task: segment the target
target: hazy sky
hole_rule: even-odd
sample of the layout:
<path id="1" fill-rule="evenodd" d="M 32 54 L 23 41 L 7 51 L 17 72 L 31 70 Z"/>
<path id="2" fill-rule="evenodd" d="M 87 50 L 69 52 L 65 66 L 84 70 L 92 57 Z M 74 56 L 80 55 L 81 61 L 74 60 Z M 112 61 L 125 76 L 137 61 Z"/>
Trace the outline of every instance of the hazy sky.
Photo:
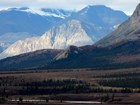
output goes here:
<path id="1" fill-rule="evenodd" d="M 140 3 L 140 0 L 0 0 L 0 9 L 12 7 L 29 7 L 34 9 L 45 8 L 57 8 L 68 9 L 66 10 L 70 9 L 74 10 L 75 9 L 77 10 L 82 8 L 88 5 L 97 5 L 95 4 L 105 5 L 110 7 L 114 9 L 121 10 L 128 14 L 128 15 L 132 14 L 132 13 L 134 10 L 136 6 L 136 5 Z"/>

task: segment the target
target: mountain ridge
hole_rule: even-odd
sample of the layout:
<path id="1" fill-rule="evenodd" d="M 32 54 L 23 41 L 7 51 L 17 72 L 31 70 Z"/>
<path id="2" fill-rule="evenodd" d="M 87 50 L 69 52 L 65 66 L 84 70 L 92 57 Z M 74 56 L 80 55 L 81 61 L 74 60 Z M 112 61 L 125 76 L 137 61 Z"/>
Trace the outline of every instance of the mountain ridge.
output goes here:
<path id="1" fill-rule="evenodd" d="M 79 68 L 77 69 L 84 68 L 90 68 L 106 70 L 107 69 L 114 69 L 131 68 L 135 68 L 140 67 L 139 63 L 140 61 L 140 52 L 139 48 L 140 44 L 140 40 L 136 40 L 138 41 L 131 41 L 116 45 L 117 46 L 101 47 L 97 47 L 92 45 L 90 46 L 81 46 L 83 47 L 70 46 L 68 49 L 64 50 L 54 50 L 56 49 L 41 50 L 24 54 L 19 55 L 17 56 L 11 57 L 1 60 L 0 61 L 0 70 L 39 70 L 56 69 L 60 70 L 61 69 L 70 69 Z"/>
<path id="2" fill-rule="evenodd" d="M 128 20 L 123 23 L 114 31 L 110 34 L 99 41 L 94 45 L 96 45 L 102 47 L 108 46 L 112 44 L 116 44 L 123 41 L 124 42 L 130 41 L 133 40 L 138 40 L 140 37 L 140 24 L 139 26 L 140 18 L 140 3 L 136 8 L 133 14 Z"/>
<path id="3" fill-rule="evenodd" d="M 94 45 L 88 45 L 79 47 L 73 46 L 71 46 L 64 50 L 58 50 L 54 49 L 50 51 L 53 51 L 48 53 L 48 50 L 44 50 L 43 55 L 46 55 L 42 57 L 42 50 L 38 52 L 41 52 L 39 53 L 33 52 L 25 54 L 7 58 L 2 60 L 0 60 L 0 64 L 1 70 L 19 70 L 23 69 L 26 70 L 30 69 L 35 70 L 33 69 L 40 70 L 57 69 L 61 70 L 65 69 L 84 68 L 101 69 L 103 70 L 129 68 L 139 68 L 140 66 L 140 47 L 139 49 L 140 43 L 140 37 L 138 37 L 140 33 L 139 34 L 140 26 L 139 28 L 140 19 L 140 15 L 139 11 L 140 5 L 138 5 L 134 13 L 130 18 L 120 25 L 117 29 Z M 108 37 L 113 37 L 113 39 L 109 40 L 112 44 L 105 43 L 108 42 Z M 100 46 L 96 44 L 104 43 L 102 44 L 105 46 Z M 120 41 L 114 42 L 118 37 Z M 128 39 L 130 40 L 124 40 L 128 38 L 124 36 L 129 36 Z M 39 60 L 35 60 L 36 57 Z M 134 38 L 137 37 L 136 39 Z M 124 38 L 123 40 L 121 39 Z"/>
<path id="4" fill-rule="evenodd" d="M 33 38 L 30 39 L 30 43 L 28 40 L 25 40 L 15 43 L 12 45 L 1 54 L 0 57 L 1 59 L 5 58 L 9 56 L 13 56 L 28 52 L 34 51 L 37 50 L 50 48 L 55 49 L 64 49 L 71 45 L 80 46 L 89 45 L 93 44 L 101 38 L 110 32 L 114 29 L 114 25 L 119 25 L 117 24 L 123 21 L 123 20 L 127 18 L 127 17 L 124 13 L 120 12 L 119 13 L 115 11 L 114 10 L 104 6 L 89 6 L 91 7 L 87 7 L 78 12 L 73 14 L 54 26 L 49 30 L 42 36 L 35 39 Z M 102 14 L 102 9 L 100 10 L 98 10 L 99 8 L 103 8 L 104 12 L 103 16 Z M 108 22 L 108 19 L 113 21 Z M 104 20 L 103 17 L 106 17 Z M 99 19 L 98 21 L 95 19 Z M 19 46 L 24 45 L 21 47 Z M 122 17 L 124 18 L 119 18 Z"/>
<path id="5" fill-rule="evenodd" d="M 40 14 L 41 9 L 39 12 L 39 13 L 34 12 L 34 10 L 30 10 L 29 8 L 25 7 L 22 8 L 10 8 L 5 10 L 1 10 L 0 13 L 0 25 L 1 23 L 0 30 L 0 43 L 4 43 L 6 47 L 0 46 L 4 49 L 5 49 L 15 42 L 19 40 L 21 40 L 32 37 L 36 36 L 40 36 L 41 35 L 45 32 L 47 31 L 58 22 L 63 20 L 64 19 L 68 16 L 73 12 L 61 10 L 53 10 L 48 13 L 44 11 L 43 14 Z M 63 13 L 65 13 L 65 16 L 62 17 Z M 9 34 L 11 34 L 11 38 L 9 38 Z M 47 10 L 49 10 L 48 8 Z"/>

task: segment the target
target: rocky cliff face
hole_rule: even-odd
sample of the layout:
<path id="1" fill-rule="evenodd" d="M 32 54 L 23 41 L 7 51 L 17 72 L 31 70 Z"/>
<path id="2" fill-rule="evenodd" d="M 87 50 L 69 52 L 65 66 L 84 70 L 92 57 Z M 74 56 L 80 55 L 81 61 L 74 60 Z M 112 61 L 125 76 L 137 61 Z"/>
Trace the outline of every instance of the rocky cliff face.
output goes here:
<path id="1" fill-rule="evenodd" d="M 140 3 L 136 8 L 136 9 L 131 17 L 117 28 L 117 29 L 107 36 L 99 41 L 95 44 L 97 46 L 104 47 L 116 44 L 125 42 L 129 41 L 133 41 L 138 40 L 140 39 Z"/>
<path id="2" fill-rule="evenodd" d="M 86 33 L 83 29 L 79 21 L 75 20 L 72 20 L 67 23 L 68 24 L 63 24 L 57 27 L 54 27 L 42 36 L 41 37 L 37 37 L 31 38 L 21 41 L 19 41 L 14 44 L 7 49 L 2 53 L 1 52 L 0 58 L 4 58 L 10 56 L 18 55 L 22 53 L 25 53 L 42 49 L 64 49 L 71 45 L 81 46 L 86 45 L 93 44 L 93 42 L 89 36 Z"/>

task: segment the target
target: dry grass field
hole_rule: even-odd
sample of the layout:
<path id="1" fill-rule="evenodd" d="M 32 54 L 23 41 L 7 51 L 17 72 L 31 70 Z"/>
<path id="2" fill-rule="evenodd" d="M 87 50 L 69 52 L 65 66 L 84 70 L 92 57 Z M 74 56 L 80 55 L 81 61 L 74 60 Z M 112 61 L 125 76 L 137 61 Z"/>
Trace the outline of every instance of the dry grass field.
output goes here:
<path id="1" fill-rule="evenodd" d="M 50 94 L 32 94 L 25 95 L 15 94 L 16 92 L 17 91 L 22 89 L 23 87 L 18 86 L 17 84 L 19 84 L 23 81 L 28 83 L 33 82 L 40 82 L 46 80 L 52 79 L 53 80 L 58 80 L 62 81 L 63 80 L 67 80 L 71 79 L 83 81 L 91 86 L 91 88 L 95 88 L 93 89 L 99 88 L 107 90 L 113 90 L 120 91 L 125 88 L 123 87 L 118 87 L 101 85 L 99 81 L 108 81 L 120 79 L 131 78 L 137 77 L 137 79 L 140 79 L 140 68 L 134 68 L 130 69 L 126 69 L 110 70 L 100 70 L 88 69 L 84 69 L 62 70 L 64 71 L 59 70 L 55 70 L 49 71 L 51 70 L 35 71 L 1 71 L 0 74 L 0 81 L 5 81 L 4 85 L 0 84 L 1 86 L 0 85 L 1 90 L 4 89 L 8 89 L 6 90 L 7 94 L 8 92 L 11 94 L 9 94 L 7 99 L 10 100 L 17 99 L 18 101 L 21 96 L 23 100 L 44 100 L 44 98 L 49 97 L 48 102 L 45 101 L 41 102 L 23 102 L 25 101 L 19 102 L 13 102 L 9 101 L 4 104 L 0 104 L 3 105 L 70 105 L 68 104 L 75 105 L 81 105 L 81 104 L 67 103 L 65 101 L 70 101 L 78 100 L 83 101 L 81 100 L 92 101 L 96 101 L 100 102 L 103 96 L 104 97 L 109 97 L 109 99 L 101 104 L 104 105 L 128 105 L 126 104 L 133 105 L 140 105 L 140 87 L 134 88 L 133 87 L 127 88 L 132 90 L 133 92 L 124 93 L 108 91 L 106 92 L 97 92 L 79 93 L 70 93 Z M 113 100 L 110 99 L 113 97 Z M 88 105 L 86 104 L 82 104 L 83 105 Z M 9 81 L 11 82 L 6 82 Z M 11 83 L 10 85 L 8 84 Z"/>

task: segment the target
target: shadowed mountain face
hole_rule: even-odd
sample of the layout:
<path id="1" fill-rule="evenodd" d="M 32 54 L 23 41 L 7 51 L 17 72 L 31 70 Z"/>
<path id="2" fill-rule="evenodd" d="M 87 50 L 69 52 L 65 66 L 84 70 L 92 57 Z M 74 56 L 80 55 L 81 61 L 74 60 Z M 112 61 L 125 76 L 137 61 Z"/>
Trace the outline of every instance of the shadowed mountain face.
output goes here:
<path id="1" fill-rule="evenodd" d="M 98 48 L 93 46 L 87 46 L 79 48 L 70 49 L 66 51 L 65 51 L 55 58 L 54 62 L 52 62 L 49 66 L 48 64 L 48 68 L 63 68 L 61 69 L 68 68 L 87 68 L 104 69 L 110 69 L 123 68 L 140 67 L 139 62 L 140 64 L 140 47 L 139 49 L 140 44 L 140 40 L 138 41 L 132 41 L 121 44 L 114 46 L 106 47 L 102 48 Z M 45 69 L 47 66 L 43 68 Z"/>
<path id="2" fill-rule="evenodd" d="M 139 62 L 140 64 L 140 47 L 139 49 L 140 44 L 140 40 L 136 41 L 132 41 L 121 44 L 115 45 L 117 46 L 113 46 L 102 48 L 98 48 L 94 46 L 90 46 L 78 47 L 72 46 L 65 50 L 43 50 L 31 53 L 29 53 L 13 57 L 5 59 L 0 61 L 0 69 L 3 70 L 13 70 L 32 69 L 39 69 L 37 70 L 46 69 L 56 69 L 81 68 L 85 68 L 104 69 L 112 69 L 140 67 Z"/>
<path id="3" fill-rule="evenodd" d="M 102 38 L 106 35 L 113 31 L 114 27 L 115 28 L 127 19 L 128 19 L 128 16 L 122 12 L 121 11 L 117 11 L 103 5 L 95 5 L 93 6 L 89 6 L 83 9 L 77 13 L 75 14 L 71 17 L 69 18 L 74 19 L 76 19 L 80 21 L 83 27 L 86 32 L 91 38 L 94 41 L 92 42 L 97 42 L 98 40 Z"/>
<path id="4" fill-rule="evenodd" d="M 42 50 L 30 53 L 28 53 L 17 56 L 10 58 L 5 59 L 0 62 L 1 71 L 3 68 L 3 70 L 6 69 L 14 69 L 12 70 L 21 69 L 27 69 L 25 68 L 29 69 L 39 67 L 41 67 L 47 64 L 48 63 L 50 63 L 57 54 L 61 52 L 61 50 L 51 50 L 47 49 L 49 50 Z"/>

